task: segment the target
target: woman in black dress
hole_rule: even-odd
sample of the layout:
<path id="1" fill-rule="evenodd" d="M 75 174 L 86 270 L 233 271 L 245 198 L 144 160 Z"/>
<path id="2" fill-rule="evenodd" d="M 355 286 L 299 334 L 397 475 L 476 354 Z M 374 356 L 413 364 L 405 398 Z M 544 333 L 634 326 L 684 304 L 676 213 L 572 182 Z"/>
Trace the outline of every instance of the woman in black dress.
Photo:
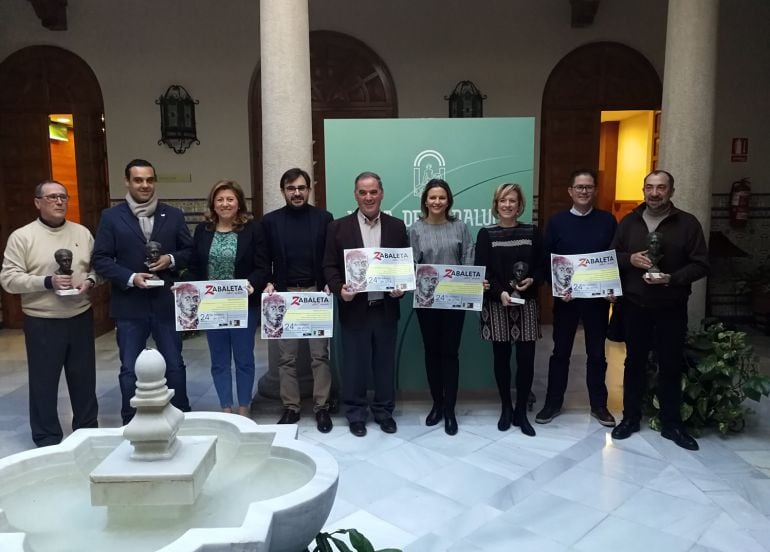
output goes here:
<path id="1" fill-rule="evenodd" d="M 485 294 L 480 321 L 482 339 L 492 342 L 495 377 L 503 409 L 497 426 L 500 431 L 506 431 L 511 425 L 518 426 L 525 435 L 534 436 L 535 432 L 526 415 L 528 398 L 532 387 L 536 340 L 540 337 L 539 314 L 537 299 L 537 286 L 543 281 L 541 236 L 536 226 L 519 222 L 518 218 L 524 210 L 525 200 L 519 185 L 510 183 L 498 186 L 493 197 L 492 214 L 499 219 L 498 225 L 482 228 L 478 233 L 475 251 L 475 265 L 486 265 L 486 277 L 489 283 L 489 289 Z M 514 408 L 511 398 L 511 373 L 510 362 L 513 343 L 516 347 L 516 402 Z M 517 283 L 514 279 L 514 265 L 517 261 L 527 263 L 526 276 Z M 516 302 L 518 296 L 523 300 L 523 304 Z"/>

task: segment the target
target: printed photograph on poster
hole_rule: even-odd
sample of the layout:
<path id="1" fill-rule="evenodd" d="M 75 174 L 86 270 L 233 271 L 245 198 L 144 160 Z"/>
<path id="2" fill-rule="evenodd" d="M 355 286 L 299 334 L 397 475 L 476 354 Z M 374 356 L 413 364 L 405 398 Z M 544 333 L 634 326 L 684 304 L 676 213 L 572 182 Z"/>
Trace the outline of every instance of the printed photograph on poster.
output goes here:
<path id="1" fill-rule="evenodd" d="M 454 310 L 464 310 L 481 311 L 483 296 L 483 282 L 485 274 L 485 266 L 423 264 L 417 264 L 415 271 L 415 289 L 413 301 L 413 308 L 424 308 Z"/>
<path id="2" fill-rule="evenodd" d="M 328 295 L 324 292 L 275 292 L 271 295 L 263 293 L 261 297 L 262 326 L 261 339 L 302 339 L 325 338 L 333 337 L 333 296 Z"/>
<path id="3" fill-rule="evenodd" d="M 554 297 L 590 298 L 603 297 L 611 295 L 621 296 L 622 292 L 616 254 L 614 250 L 593 253 L 572 255 L 561 255 L 551 254 L 552 293 Z"/>
<path id="4" fill-rule="evenodd" d="M 173 287 L 175 309 L 176 331 L 184 331 L 248 327 L 248 301 L 247 280 L 216 280 L 208 281 L 179 282 Z"/>
<path id="5" fill-rule="evenodd" d="M 386 292 L 400 290 L 406 291 L 415 289 L 413 257 L 412 248 L 358 248 L 358 249 L 344 249 L 346 283 L 357 292 L 381 291 Z"/>

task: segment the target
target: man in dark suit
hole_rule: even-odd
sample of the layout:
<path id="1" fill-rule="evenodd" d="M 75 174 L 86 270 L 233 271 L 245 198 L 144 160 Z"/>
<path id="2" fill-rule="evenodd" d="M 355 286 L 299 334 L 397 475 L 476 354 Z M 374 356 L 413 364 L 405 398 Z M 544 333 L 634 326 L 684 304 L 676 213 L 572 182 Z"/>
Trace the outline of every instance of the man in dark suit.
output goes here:
<path id="1" fill-rule="evenodd" d="M 192 239 L 181 211 L 158 201 L 156 193 L 156 175 L 151 163 L 135 158 L 125 168 L 126 202 L 103 211 L 95 240 L 92 264 L 96 272 L 112 283 L 110 316 L 116 320 L 117 330 L 116 334 L 121 363 L 119 380 L 122 396 L 121 413 L 124 425 L 131 420 L 135 411 L 129 404 L 135 393 L 135 362 L 151 334 L 166 363 L 166 377 L 169 387 L 175 391 L 171 404 L 184 411 L 190 410 L 186 389 L 186 374 L 181 355 L 181 338 L 175 329 L 173 295 L 169 290 L 172 273 L 186 267 L 191 253 Z M 162 255 L 154 262 L 146 264 L 146 246 L 149 241 L 160 242 Z M 153 275 L 159 276 L 166 283 L 162 286 L 152 286 Z"/>
<path id="2" fill-rule="evenodd" d="M 327 227 L 333 218 L 331 213 L 308 204 L 312 180 L 307 172 L 298 168 L 291 168 L 283 174 L 280 181 L 280 187 L 286 202 L 285 206 L 265 215 L 261 222 L 266 241 L 270 265 L 272 269 L 270 280 L 264 291 L 270 294 L 276 291 L 314 292 L 324 290 L 328 293 L 322 269 L 322 265 Z M 332 428 L 332 422 L 329 412 L 329 399 L 332 379 L 329 363 L 329 339 L 308 339 L 313 379 L 314 409 L 318 431 L 328 433 Z M 300 417 L 300 389 L 297 377 L 297 357 L 300 339 L 285 339 L 278 341 L 280 390 L 284 411 L 279 424 L 296 423 Z"/>
<path id="3" fill-rule="evenodd" d="M 393 414 L 395 403 L 395 354 L 399 308 L 398 298 L 403 297 L 403 291 L 395 290 L 387 294 L 380 292 L 358 292 L 345 280 L 345 267 L 344 250 L 368 247 L 404 248 L 409 246 L 404 222 L 379 211 L 384 194 L 380 176 L 371 172 L 363 172 L 355 180 L 354 195 L 359 208 L 353 213 L 331 223 L 328 228 L 323 266 L 327 285 L 332 292 L 339 296 L 339 313 L 344 351 L 342 373 L 342 398 L 351 433 L 357 436 L 365 436 L 369 406 L 382 431 L 395 434 L 397 427 Z M 370 366 L 374 377 L 374 398 L 370 406 L 366 397 L 368 375 Z"/>

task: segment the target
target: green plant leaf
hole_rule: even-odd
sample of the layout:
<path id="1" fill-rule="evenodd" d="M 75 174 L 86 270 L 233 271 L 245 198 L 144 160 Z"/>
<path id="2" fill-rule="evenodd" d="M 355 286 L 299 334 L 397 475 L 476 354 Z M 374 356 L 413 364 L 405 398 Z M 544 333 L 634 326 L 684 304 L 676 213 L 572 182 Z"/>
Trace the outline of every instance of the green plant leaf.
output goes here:
<path id="1" fill-rule="evenodd" d="M 333 548 L 329 542 L 329 537 L 328 533 L 319 533 L 316 537 L 316 546 L 313 550 L 313 552 L 333 552 Z"/>
<path id="2" fill-rule="evenodd" d="M 658 399 L 657 395 L 654 395 L 652 401 L 652 403 L 654 407 L 656 410 L 660 410 L 659 400 Z"/>
<path id="3" fill-rule="evenodd" d="M 336 537 L 331 537 L 331 539 L 335 544 L 340 551 L 345 552 L 352 552 L 352 551 L 344 541 Z"/>
<path id="4" fill-rule="evenodd" d="M 348 529 L 348 535 L 351 543 L 357 552 L 375 552 L 374 548 L 370 541 L 355 529 Z"/>
<path id="5" fill-rule="evenodd" d="M 662 425 L 658 416 L 653 416 L 649 418 L 649 427 L 655 431 L 661 431 Z"/>
<path id="6" fill-rule="evenodd" d="M 691 399 L 696 399 L 700 396 L 703 391 L 703 387 L 700 383 L 696 382 L 695 383 L 691 383 L 685 388 L 685 392 Z"/>
<path id="7" fill-rule="evenodd" d="M 691 416 L 693 412 L 693 407 L 688 403 L 682 402 L 680 406 L 680 415 L 683 422 L 688 420 Z"/>

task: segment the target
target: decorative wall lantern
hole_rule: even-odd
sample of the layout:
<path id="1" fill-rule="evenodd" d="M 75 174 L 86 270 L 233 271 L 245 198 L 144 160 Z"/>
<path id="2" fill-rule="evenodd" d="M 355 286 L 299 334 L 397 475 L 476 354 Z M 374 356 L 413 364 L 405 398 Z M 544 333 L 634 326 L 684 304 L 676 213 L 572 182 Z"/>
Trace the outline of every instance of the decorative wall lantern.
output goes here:
<path id="1" fill-rule="evenodd" d="M 483 101 L 488 97 L 481 93 L 472 81 L 466 80 L 458 83 L 451 94 L 443 98 L 449 102 L 449 117 L 483 117 Z"/>
<path id="2" fill-rule="evenodd" d="M 167 90 L 155 103 L 160 106 L 161 116 L 161 138 L 157 145 L 165 144 L 172 148 L 176 154 L 183 154 L 193 143 L 200 145 L 196 133 L 195 106 L 199 101 L 193 100 L 185 88 L 179 85 L 172 85 Z"/>

